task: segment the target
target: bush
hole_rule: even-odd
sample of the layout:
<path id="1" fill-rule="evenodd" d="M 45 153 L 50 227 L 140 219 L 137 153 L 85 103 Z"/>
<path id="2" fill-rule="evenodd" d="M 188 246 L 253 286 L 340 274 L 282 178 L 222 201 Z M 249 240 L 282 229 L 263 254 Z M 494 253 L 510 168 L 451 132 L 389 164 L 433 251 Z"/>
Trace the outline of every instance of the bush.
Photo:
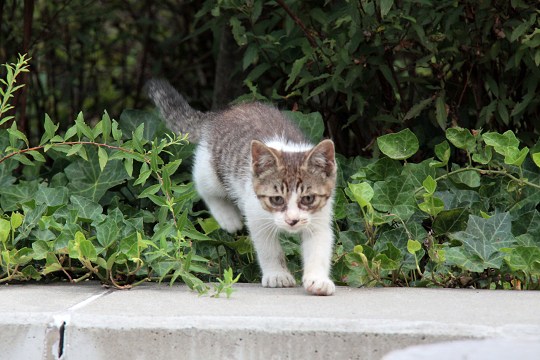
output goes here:
<path id="1" fill-rule="evenodd" d="M 534 144 L 540 130 L 537 120 L 539 116 L 540 34 L 537 29 L 540 22 L 535 1 L 510 1 L 479 2 L 446 0 L 442 1 L 392 0 L 313 2 L 207 0 L 203 9 L 217 18 L 206 26 L 220 32 L 223 20 L 228 21 L 237 44 L 245 53 L 234 71 L 246 71 L 244 83 L 250 90 L 252 98 L 266 97 L 289 108 L 297 107 L 304 111 L 316 111 L 322 114 L 328 134 L 337 140 L 338 148 L 342 154 L 360 154 L 371 148 L 372 140 L 387 129 L 414 128 L 424 144 L 434 145 L 426 134 L 437 134 L 442 140 L 446 128 L 456 126 L 497 131 L 512 129 L 529 145 Z"/>
<path id="2" fill-rule="evenodd" d="M 287 109 L 300 110 L 287 113 L 315 140 L 332 135 L 340 152 L 335 224 L 336 238 L 333 273 L 336 282 L 353 286 L 426 286 L 533 289 L 540 287 L 539 198 L 538 89 L 539 39 L 534 2 L 398 1 L 289 2 L 255 0 L 248 2 L 207 0 L 194 18 L 192 2 L 178 26 L 193 32 L 179 43 L 172 31 L 147 27 L 146 43 L 129 37 L 142 23 L 130 21 L 120 43 L 113 42 L 118 16 L 133 4 L 112 5 L 105 17 L 107 37 L 90 36 L 99 26 L 96 13 L 78 35 L 81 55 L 93 46 L 108 48 L 94 58 L 97 67 L 87 66 L 87 58 L 80 55 L 68 73 L 42 73 L 43 61 L 60 70 L 70 46 L 43 57 L 44 43 L 37 46 L 28 95 L 33 104 L 54 102 L 53 119 L 39 115 L 47 106 L 26 113 L 34 133 L 29 133 L 21 121 L 20 102 L 13 102 L 29 64 L 25 57 L 5 67 L 0 114 L 0 264 L 0 282 L 67 279 L 76 282 L 91 278 L 122 289 L 149 280 L 174 282 L 179 279 L 203 293 L 209 289 L 203 282 L 222 277 L 215 291 L 229 293 L 240 272 L 242 281 L 257 282 L 260 276 L 247 233 L 232 236 L 222 231 L 199 202 L 189 178 L 191 147 L 184 136 L 169 134 L 153 111 L 124 110 L 116 122 L 107 113 L 97 116 L 96 107 L 111 103 L 115 111 L 137 103 L 141 87 L 137 86 L 136 95 L 125 96 L 132 78 L 143 79 L 150 66 L 132 53 L 117 57 L 126 60 L 125 68 L 102 55 L 124 47 L 137 49 L 141 43 L 149 60 L 167 53 L 154 71 L 167 75 L 201 101 L 202 107 L 210 107 L 211 85 L 192 86 L 214 74 L 212 64 L 198 61 L 213 51 L 209 28 L 224 48 L 228 40 L 219 36 L 223 29 L 231 28 L 234 48 L 241 50 L 241 61 L 224 66 L 227 76 L 242 78 L 246 92 L 242 99 L 269 99 Z M 149 6 L 149 20 L 169 16 L 173 0 L 154 5 L 150 1 L 133 8 L 130 20 Z M 282 240 L 293 274 L 301 274 L 298 239 L 284 236 Z M 91 90 L 77 81 L 95 78 L 95 100 L 74 96 Z M 193 62 L 193 75 L 180 74 L 168 61 Z M 63 75 L 65 89 L 77 84 L 81 92 L 47 88 Z M 72 3 L 58 14 L 76 13 Z M 11 20 L 2 22 L 3 33 L 15 23 Z M 174 47 L 183 57 L 166 52 Z M 77 111 L 91 108 L 89 117 Z M 39 22 L 51 14 L 43 10 Z M 65 45 L 77 40 L 67 37 Z"/>

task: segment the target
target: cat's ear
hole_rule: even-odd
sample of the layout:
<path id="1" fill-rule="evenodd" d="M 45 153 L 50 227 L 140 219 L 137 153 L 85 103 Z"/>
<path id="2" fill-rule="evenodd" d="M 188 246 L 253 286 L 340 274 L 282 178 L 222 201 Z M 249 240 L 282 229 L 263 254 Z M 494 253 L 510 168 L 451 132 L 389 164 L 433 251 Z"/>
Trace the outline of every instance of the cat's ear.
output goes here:
<path id="1" fill-rule="evenodd" d="M 308 153 L 304 162 L 304 166 L 308 169 L 317 169 L 321 170 L 327 177 L 331 177 L 335 176 L 336 172 L 335 153 L 334 145 L 333 141 L 327 139 L 322 141 L 318 144 Z"/>
<path id="2" fill-rule="evenodd" d="M 279 155 L 275 149 L 270 148 L 263 143 L 257 140 L 253 140 L 251 143 L 251 147 L 252 169 L 254 175 L 258 177 L 267 172 L 274 172 L 278 167 L 280 163 Z"/>

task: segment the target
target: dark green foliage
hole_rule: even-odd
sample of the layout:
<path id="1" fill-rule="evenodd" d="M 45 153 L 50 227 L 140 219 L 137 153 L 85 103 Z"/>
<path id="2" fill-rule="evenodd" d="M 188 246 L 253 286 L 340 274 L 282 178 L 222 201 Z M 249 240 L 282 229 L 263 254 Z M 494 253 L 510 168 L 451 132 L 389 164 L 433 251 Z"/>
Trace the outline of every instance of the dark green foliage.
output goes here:
<path id="1" fill-rule="evenodd" d="M 436 133 L 442 138 L 446 128 L 452 126 L 490 129 L 501 131 L 511 128 L 531 146 L 538 134 L 539 96 L 540 34 L 537 29 L 539 21 L 536 1 L 453 1 L 381 0 L 316 2 L 264 1 L 242 2 L 229 0 L 205 2 L 206 11 L 217 17 L 214 22 L 221 22 L 227 17 L 237 43 L 244 51 L 243 62 L 237 66 L 247 74 L 244 82 L 255 99 L 262 95 L 291 107 L 296 106 L 305 111 L 317 111 L 324 115 L 327 133 L 337 139 L 340 153 L 358 154 L 385 128 L 421 128 L 423 132 Z"/>
<path id="2" fill-rule="evenodd" d="M 60 279 L 79 281 L 92 277 L 115 287 L 128 287 L 146 280 L 181 280 L 202 292 L 208 288 L 201 282 L 223 276 L 214 291 L 230 295 L 235 278 L 229 266 L 245 281 L 260 280 L 249 237 L 244 233 L 226 234 L 199 202 L 189 176 L 191 147 L 182 136 L 169 135 L 154 113 L 124 108 L 143 106 L 143 81 L 156 74 L 167 77 L 201 109 L 210 108 L 214 78 L 240 79 L 244 94 L 239 100 L 268 99 L 285 109 L 314 142 L 330 135 L 338 147 L 339 174 L 335 205 L 334 280 L 352 286 L 426 286 L 539 289 L 540 268 L 540 148 L 538 144 L 540 36 L 536 1 L 480 1 L 358 0 L 325 2 L 208 0 L 204 2 L 169 0 L 165 1 L 83 2 L 0 2 L 0 59 L 14 59 L 17 52 L 30 53 L 32 60 L 20 58 L 19 64 L 2 68 L 0 131 L 0 282 Z M 293 275 L 301 275 L 298 239 L 284 236 L 282 241 Z M 239 59 L 220 66 L 213 70 L 225 47 Z M 106 107 L 120 121 L 116 122 L 102 112 Z M 231 30 L 231 44 L 221 33 Z"/>

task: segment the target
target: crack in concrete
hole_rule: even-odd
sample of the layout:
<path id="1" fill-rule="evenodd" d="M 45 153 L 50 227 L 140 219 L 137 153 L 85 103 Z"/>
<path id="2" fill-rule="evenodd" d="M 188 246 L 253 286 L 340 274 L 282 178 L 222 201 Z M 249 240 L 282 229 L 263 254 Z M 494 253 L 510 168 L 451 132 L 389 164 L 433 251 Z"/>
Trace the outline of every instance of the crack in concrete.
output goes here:
<path id="1" fill-rule="evenodd" d="M 86 299 L 68 308 L 67 310 L 57 314 L 54 317 L 54 324 L 58 329 L 59 335 L 58 348 L 56 353 L 58 354 L 57 359 L 62 360 L 64 355 L 66 351 L 65 347 L 66 345 L 65 341 L 67 332 L 67 328 L 70 322 L 72 313 L 83 308 L 93 302 L 102 297 L 111 294 L 114 290 L 110 288 L 109 290 L 93 295 Z"/>

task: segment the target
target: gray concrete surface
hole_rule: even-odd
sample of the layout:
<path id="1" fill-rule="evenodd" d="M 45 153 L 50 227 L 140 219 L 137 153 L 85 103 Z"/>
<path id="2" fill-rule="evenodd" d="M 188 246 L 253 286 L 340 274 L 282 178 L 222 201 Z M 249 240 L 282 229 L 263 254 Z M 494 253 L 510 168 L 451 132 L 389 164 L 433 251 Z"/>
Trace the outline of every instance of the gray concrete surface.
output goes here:
<path id="1" fill-rule="evenodd" d="M 396 350 L 384 356 L 384 360 L 431 360 L 435 359 L 440 360 L 486 360 L 501 359 L 538 360 L 540 357 L 540 342 L 536 339 L 515 339 L 495 338 L 497 339 L 469 340 L 456 341 L 414 346 L 409 347 L 403 350 Z"/>
<path id="2" fill-rule="evenodd" d="M 390 288 L 364 289 L 338 288 L 336 295 L 331 297 L 307 296 L 302 288 L 284 289 L 264 289 L 256 285 L 238 285 L 231 299 L 200 297 L 185 287 L 148 284 L 122 291 L 101 288 L 96 282 L 76 285 L 63 284 L 43 285 L 13 285 L 0 287 L 0 359 L 335 359 L 379 359 L 395 350 L 411 351 L 406 347 L 469 339 L 498 339 L 493 341 L 525 341 L 525 346 L 540 343 L 540 292 L 481 291 L 475 290 Z M 498 354 L 504 359 L 509 358 L 504 347 Z"/>

